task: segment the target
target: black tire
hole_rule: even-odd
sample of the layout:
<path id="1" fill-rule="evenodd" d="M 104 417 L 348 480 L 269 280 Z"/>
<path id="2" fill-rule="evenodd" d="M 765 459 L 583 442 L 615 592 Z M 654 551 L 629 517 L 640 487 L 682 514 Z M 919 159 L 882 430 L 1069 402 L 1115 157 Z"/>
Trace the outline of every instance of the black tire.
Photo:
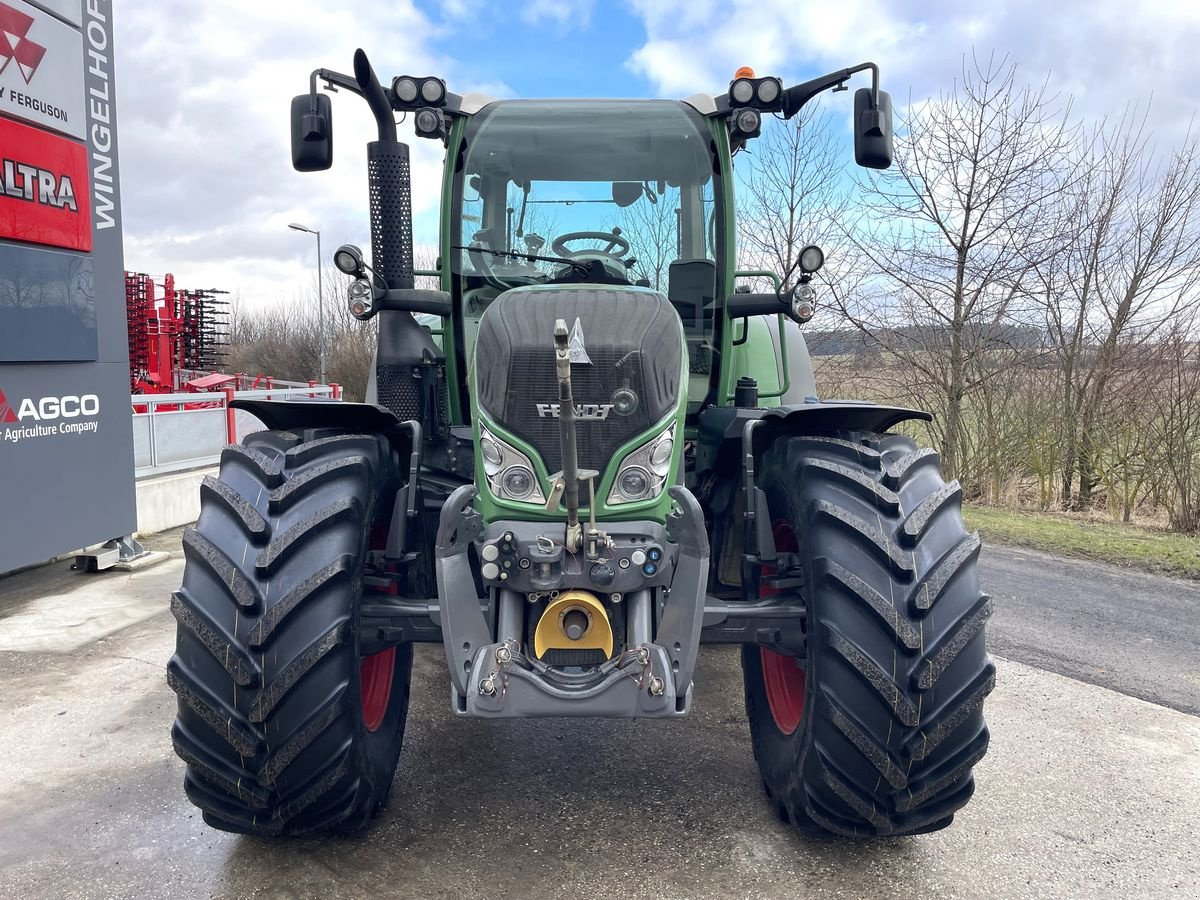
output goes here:
<path id="1" fill-rule="evenodd" d="M 398 762 L 407 712 L 412 655 L 411 644 L 395 648 L 391 681 L 379 676 L 381 721 L 371 732 L 364 721 L 356 618 L 362 590 L 361 571 L 374 523 L 389 513 L 400 479 L 392 451 L 382 437 L 311 432 L 263 432 L 223 451 L 219 478 L 206 477 L 201 488 L 201 515 L 183 539 L 186 560 L 182 585 L 170 602 L 178 624 L 176 652 L 168 664 L 168 682 L 178 695 L 178 714 L 172 730 L 173 747 L 186 764 L 185 791 L 211 827 L 256 835 L 355 830 L 365 824 L 385 801 Z"/>
<path id="2" fill-rule="evenodd" d="M 775 524 L 786 522 L 795 533 L 801 590 L 806 606 L 806 657 L 794 663 L 804 672 L 802 717 L 793 733 L 783 733 L 770 706 L 764 671 L 784 662 L 751 644 L 742 647 L 746 703 L 755 754 L 767 792 L 781 816 L 803 830 L 865 836 L 922 833 L 945 827 L 974 791 L 972 768 L 986 753 L 989 736 L 983 717 L 983 701 L 994 685 L 994 667 L 985 649 L 984 625 L 991 612 L 990 599 L 980 590 L 976 565 L 980 542 L 962 526 L 960 485 L 942 482 L 937 455 L 903 436 L 851 433 L 833 437 L 781 437 L 764 455 L 759 476 Z"/>

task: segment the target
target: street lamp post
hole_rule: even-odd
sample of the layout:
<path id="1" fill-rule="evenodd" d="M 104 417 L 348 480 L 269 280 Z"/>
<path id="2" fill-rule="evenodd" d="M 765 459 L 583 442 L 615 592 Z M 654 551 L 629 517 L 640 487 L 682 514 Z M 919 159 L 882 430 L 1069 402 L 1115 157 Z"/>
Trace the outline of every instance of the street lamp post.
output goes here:
<path id="1" fill-rule="evenodd" d="M 321 240 L 320 231 L 311 229 L 298 223 L 292 223 L 287 226 L 293 230 L 316 235 L 317 254 L 318 293 L 319 313 L 319 352 L 320 384 L 326 384 L 326 335 L 323 298 Z"/>

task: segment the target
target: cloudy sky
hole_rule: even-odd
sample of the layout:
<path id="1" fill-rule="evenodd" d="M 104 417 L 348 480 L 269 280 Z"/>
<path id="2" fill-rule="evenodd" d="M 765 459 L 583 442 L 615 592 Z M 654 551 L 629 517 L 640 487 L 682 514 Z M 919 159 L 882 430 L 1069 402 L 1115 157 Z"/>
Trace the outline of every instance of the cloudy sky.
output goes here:
<path id="1" fill-rule="evenodd" d="M 172 271 L 183 286 L 225 288 L 252 304 L 291 299 L 313 283 L 314 239 L 286 229 L 294 221 L 322 230 L 326 256 L 343 240 L 368 245 L 364 143 L 373 136 L 372 121 L 364 103 L 345 92 L 334 97 L 335 165 L 329 172 L 304 175 L 291 171 L 288 144 L 289 98 L 307 90 L 307 73 L 320 66 L 350 72 L 354 48 L 365 48 L 385 83 L 395 74 L 440 74 L 457 94 L 478 90 L 497 97 L 684 96 L 699 92 L 721 93 L 740 64 L 795 82 L 870 58 L 882 66 L 885 86 L 899 103 L 949 90 L 966 54 L 1009 54 L 1029 82 L 1047 78 L 1089 118 L 1115 113 L 1153 97 L 1151 123 L 1164 144 L 1181 140 L 1200 102 L 1200 2 L 1194 0 L 1006 0 L 988 5 L 949 0 L 476 0 L 286 0 L 124 0 L 116 9 L 118 82 L 126 267 L 156 275 Z M 417 242 L 433 244 L 441 145 L 413 139 Z"/>

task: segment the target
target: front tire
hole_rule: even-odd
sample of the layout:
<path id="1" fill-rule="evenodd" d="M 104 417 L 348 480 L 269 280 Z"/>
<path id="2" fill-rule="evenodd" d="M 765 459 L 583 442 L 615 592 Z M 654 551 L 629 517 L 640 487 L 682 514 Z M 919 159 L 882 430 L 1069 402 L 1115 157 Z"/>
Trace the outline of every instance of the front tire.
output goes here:
<path id="1" fill-rule="evenodd" d="M 354 830 L 364 825 L 383 804 L 394 776 L 404 732 L 412 658 L 411 644 L 364 657 L 359 651 L 357 621 L 365 556 L 386 523 L 400 479 L 391 447 L 378 436 L 309 431 L 302 436 L 288 432 L 261 432 L 223 451 L 219 477 L 203 480 L 199 521 L 184 533 L 185 566 L 182 587 L 172 595 L 171 608 L 177 620 L 177 650 L 168 665 L 168 682 L 178 696 L 178 714 L 171 734 L 175 750 L 186 763 L 185 791 L 209 825 L 222 830 L 261 835 Z"/>
<path id="2" fill-rule="evenodd" d="M 806 658 L 796 660 L 755 645 L 742 647 L 746 703 L 755 755 L 767 791 L 781 816 L 803 830 L 854 835 L 923 834 L 946 826 L 975 790 L 971 767 L 985 754 L 989 738 L 981 709 L 994 683 L 994 668 L 984 648 L 984 625 L 991 612 L 990 599 L 980 591 L 976 565 L 980 543 L 962 526 L 959 484 L 942 482 L 936 454 L 903 436 L 853 433 L 832 437 L 782 437 L 764 455 L 758 483 L 767 496 L 778 550 L 791 553 L 807 610 Z"/>

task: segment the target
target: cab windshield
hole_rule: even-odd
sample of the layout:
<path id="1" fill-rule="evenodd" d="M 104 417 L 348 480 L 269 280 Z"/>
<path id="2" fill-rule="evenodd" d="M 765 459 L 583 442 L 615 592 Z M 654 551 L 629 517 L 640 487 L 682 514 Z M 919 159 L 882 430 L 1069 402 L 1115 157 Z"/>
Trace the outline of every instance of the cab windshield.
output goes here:
<path id="1" fill-rule="evenodd" d="M 677 282 L 715 281 L 718 180 L 706 120 L 684 103 L 655 100 L 517 100 L 492 103 L 468 122 L 456 169 L 453 267 L 465 317 L 478 317 L 491 299 L 509 288 L 535 284 L 601 283 L 639 285 L 670 294 L 673 272 Z"/>

